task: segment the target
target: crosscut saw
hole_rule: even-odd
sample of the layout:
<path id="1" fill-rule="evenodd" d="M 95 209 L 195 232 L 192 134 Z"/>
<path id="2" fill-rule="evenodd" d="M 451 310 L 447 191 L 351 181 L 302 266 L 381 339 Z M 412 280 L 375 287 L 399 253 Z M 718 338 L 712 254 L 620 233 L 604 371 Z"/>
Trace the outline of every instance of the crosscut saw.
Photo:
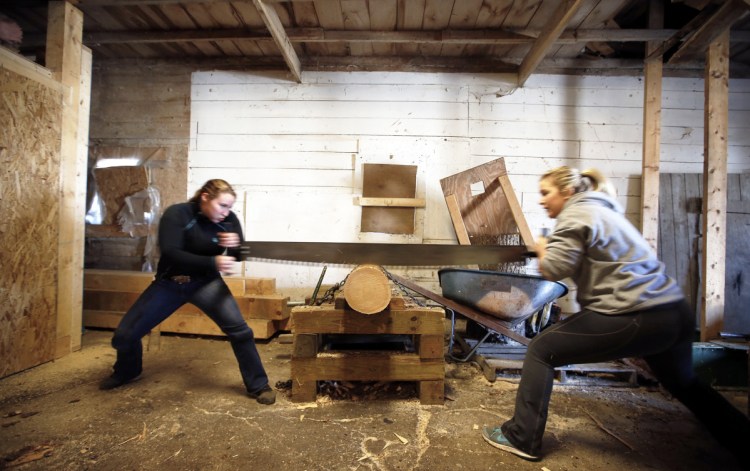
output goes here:
<path id="1" fill-rule="evenodd" d="M 527 257 L 536 256 L 525 246 L 495 245 L 406 244 L 378 243 L 314 242 L 246 241 L 241 244 L 241 255 L 243 259 L 265 259 L 346 265 L 373 264 L 387 266 L 451 266 L 493 264 L 524 261 Z"/>

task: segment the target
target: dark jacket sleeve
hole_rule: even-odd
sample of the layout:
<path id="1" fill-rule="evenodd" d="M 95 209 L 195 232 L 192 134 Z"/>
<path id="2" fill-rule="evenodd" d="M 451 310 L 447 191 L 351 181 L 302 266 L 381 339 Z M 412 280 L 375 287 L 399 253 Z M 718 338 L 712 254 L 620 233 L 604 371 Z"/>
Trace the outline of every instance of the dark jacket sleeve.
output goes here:
<path id="1" fill-rule="evenodd" d="M 193 215 L 189 205 L 179 204 L 168 208 L 161 218 L 159 226 L 159 244 L 162 256 L 166 258 L 169 266 L 184 268 L 193 271 L 197 270 L 207 271 L 216 270 L 214 256 L 194 254 L 186 250 L 184 232 L 193 219 Z"/>
<path id="2" fill-rule="evenodd" d="M 227 226 L 227 232 L 236 232 L 239 236 L 240 243 L 244 242 L 244 237 L 242 228 L 238 218 L 237 217 L 234 212 L 230 212 L 228 216 L 225 221 L 229 223 Z M 233 248 L 229 248 L 226 255 L 234 257 L 237 261 L 241 261 L 241 247 L 237 247 Z"/>

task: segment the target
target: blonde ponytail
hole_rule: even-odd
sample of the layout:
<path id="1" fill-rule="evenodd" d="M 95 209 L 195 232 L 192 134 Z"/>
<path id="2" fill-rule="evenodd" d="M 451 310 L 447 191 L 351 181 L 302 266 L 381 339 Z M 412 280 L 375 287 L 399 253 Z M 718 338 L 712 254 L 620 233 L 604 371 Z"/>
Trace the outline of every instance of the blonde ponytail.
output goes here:
<path id="1" fill-rule="evenodd" d="M 559 190 L 564 191 L 570 189 L 572 194 L 588 191 L 597 191 L 602 192 L 615 198 L 616 194 L 615 188 L 599 170 L 592 168 L 579 172 L 577 169 L 565 166 L 561 166 L 550 170 L 541 177 L 541 180 L 550 179 Z"/>

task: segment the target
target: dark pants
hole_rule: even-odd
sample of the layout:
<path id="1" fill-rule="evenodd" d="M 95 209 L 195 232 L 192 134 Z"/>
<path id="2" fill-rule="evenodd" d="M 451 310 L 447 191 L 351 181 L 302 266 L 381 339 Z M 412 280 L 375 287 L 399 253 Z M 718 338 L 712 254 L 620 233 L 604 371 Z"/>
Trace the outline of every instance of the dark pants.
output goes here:
<path id="1" fill-rule="evenodd" d="M 256 392 L 268 384 L 268 379 L 255 345 L 253 332 L 244 319 L 234 298 L 222 278 L 200 278 L 181 285 L 171 280 L 157 279 L 145 290 L 121 320 L 113 336 L 112 345 L 117 351 L 117 360 L 114 366 L 114 374 L 124 379 L 130 379 L 140 374 L 142 369 L 142 337 L 186 303 L 192 303 L 208 315 L 228 337 L 239 364 L 239 368 L 245 385 L 249 392 Z"/>
<path id="2" fill-rule="evenodd" d="M 521 379 L 517 392 L 514 416 L 501 426 L 503 433 L 515 447 L 533 455 L 539 455 L 547 418 L 555 367 L 571 364 L 609 361 L 626 357 L 643 357 L 666 389 L 689 408 L 720 442 L 740 457 L 750 445 L 750 420 L 715 390 L 699 381 L 694 374 L 692 362 L 692 340 L 694 329 L 693 315 L 685 301 L 653 307 L 647 310 L 617 315 L 607 315 L 584 310 L 548 328 L 534 338 L 529 345 L 524 362 Z"/>

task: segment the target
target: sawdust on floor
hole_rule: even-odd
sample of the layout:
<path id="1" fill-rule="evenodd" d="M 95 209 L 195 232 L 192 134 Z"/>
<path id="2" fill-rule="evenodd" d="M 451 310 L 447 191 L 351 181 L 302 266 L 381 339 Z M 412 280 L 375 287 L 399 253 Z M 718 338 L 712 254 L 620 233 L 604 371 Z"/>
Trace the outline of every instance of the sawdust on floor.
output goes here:
<path id="1" fill-rule="evenodd" d="M 98 382 L 109 373 L 114 358 L 109 331 L 86 331 L 82 350 L 67 357 L 0 380 L 0 468 L 81 470 L 144 469 L 207 470 L 250 469 L 339 470 L 496 470 L 505 469 L 563 471 L 574 470 L 738 470 L 736 460 L 717 444 L 683 406 L 654 387 L 555 386 L 541 462 L 526 462 L 487 445 L 480 436 L 481 426 L 500 423 L 512 414 L 517 383 L 514 379 L 488 382 L 473 363 L 446 363 L 446 404 L 425 407 L 418 402 L 413 384 L 404 384 L 397 390 L 382 384 L 345 384 L 348 394 L 320 394 L 314 403 L 291 403 L 288 385 L 291 346 L 274 339 L 257 343 L 272 383 L 280 391 L 276 405 L 262 406 L 245 396 L 231 348 L 225 340 L 184 336 L 163 336 L 160 350 L 145 352 L 143 378 L 114 391 L 99 391 Z M 738 407 L 747 409 L 746 391 L 723 391 Z"/>

